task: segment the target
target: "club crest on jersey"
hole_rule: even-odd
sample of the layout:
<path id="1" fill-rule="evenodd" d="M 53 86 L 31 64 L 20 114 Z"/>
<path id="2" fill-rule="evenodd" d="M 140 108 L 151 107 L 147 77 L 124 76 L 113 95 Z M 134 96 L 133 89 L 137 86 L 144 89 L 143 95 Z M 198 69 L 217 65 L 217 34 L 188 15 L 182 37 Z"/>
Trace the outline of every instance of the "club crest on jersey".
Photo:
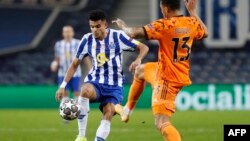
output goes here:
<path id="1" fill-rule="evenodd" d="M 109 49 L 115 49 L 116 46 L 115 46 L 114 42 L 112 42 L 108 45 Z"/>
<path id="2" fill-rule="evenodd" d="M 97 67 L 98 65 L 98 67 L 102 66 L 107 62 L 110 60 L 106 57 L 105 53 L 99 53 L 96 57 L 96 59 L 98 63 Z"/>
<path id="3" fill-rule="evenodd" d="M 66 52 L 65 55 L 66 59 L 70 59 L 71 57 L 71 53 L 70 52 Z"/>
<path id="4" fill-rule="evenodd" d="M 153 28 L 152 24 L 149 24 L 147 25 L 151 31 Z"/>

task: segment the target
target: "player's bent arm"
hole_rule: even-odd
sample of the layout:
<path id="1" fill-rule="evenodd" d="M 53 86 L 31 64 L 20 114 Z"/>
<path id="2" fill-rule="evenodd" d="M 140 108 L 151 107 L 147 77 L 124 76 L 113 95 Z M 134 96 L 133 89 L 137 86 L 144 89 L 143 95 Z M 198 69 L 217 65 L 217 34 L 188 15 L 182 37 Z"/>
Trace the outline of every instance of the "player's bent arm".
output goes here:
<path id="1" fill-rule="evenodd" d="M 72 62 L 66 73 L 64 78 L 64 82 L 68 83 L 73 76 L 81 62 L 82 61 L 76 58 L 72 61 Z"/>
<path id="2" fill-rule="evenodd" d="M 208 35 L 208 30 L 206 26 L 197 14 L 192 14 L 194 15 L 190 15 L 196 18 L 198 20 L 204 31 L 203 39 L 204 37 L 205 39 Z"/>
<path id="3" fill-rule="evenodd" d="M 57 101 L 61 100 L 63 95 L 65 92 L 65 88 L 67 84 L 73 76 L 81 62 L 81 60 L 80 60 L 76 58 L 75 58 L 68 69 L 66 73 L 63 81 L 56 93 L 56 97 L 55 97 Z"/>
<path id="4" fill-rule="evenodd" d="M 130 70 L 133 74 L 134 73 L 137 66 L 141 64 L 142 59 L 145 57 L 149 50 L 148 46 L 142 43 L 140 43 L 137 45 L 138 51 L 139 49 L 139 54 L 135 60 L 135 61 L 132 62 L 129 68 L 129 72 Z"/>
<path id="5" fill-rule="evenodd" d="M 137 56 L 137 60 L 138 59 L 142 60 L 147 54 L 149 50 L 149 47 L 146 45 L 142 43 L 139 43 L 137 46 L 137 47 L 139 51 L 139 55 Z"/>
<path id="6" fill-rule="evenodd" d="M 203 39 L 204 37 L 205 39 L 208 35 L 208 31 L 207 28 L 203 22 L 198 15 L 196 11 L 197 11 L 197 0 L 184 0 L 185 5 L 190 15 L 191 16 L 197 19 L 202 27 L 204 31 Z"/>

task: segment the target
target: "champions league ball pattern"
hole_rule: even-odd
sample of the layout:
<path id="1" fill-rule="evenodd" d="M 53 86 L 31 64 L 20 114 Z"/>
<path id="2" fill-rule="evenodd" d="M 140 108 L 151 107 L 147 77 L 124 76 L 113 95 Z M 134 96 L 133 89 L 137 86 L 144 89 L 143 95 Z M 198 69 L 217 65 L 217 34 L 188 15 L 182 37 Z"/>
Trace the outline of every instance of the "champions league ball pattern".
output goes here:
<path id="1" fill-rule="evenodd" d="M 73 120 L 77 118 L 79 116 L 80 112 L 80 106 L 77 102 L 76 100 L 72 99 L 67 99 L 63 101 L 62 101 L 61 105 L 60 103 L 59 112 L 61 117 L 66 120 Z"/>

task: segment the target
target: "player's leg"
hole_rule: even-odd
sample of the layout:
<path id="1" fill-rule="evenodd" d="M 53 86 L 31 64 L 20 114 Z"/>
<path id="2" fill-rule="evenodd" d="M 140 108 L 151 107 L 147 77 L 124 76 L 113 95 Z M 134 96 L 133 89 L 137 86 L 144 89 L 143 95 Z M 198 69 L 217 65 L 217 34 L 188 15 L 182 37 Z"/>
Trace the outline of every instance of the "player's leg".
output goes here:
<path id="1" fill-rule="evenodd" d="M 175 125 L 172 125 L 170 121 L 170 117 L 162 114 L 158 114 L 160 115 L 155 115 L 155 122 L 156 126 L 163 136 L 165 141 L 181 141 L 181 137 L 178 131 L 174 126 Z"/>
<path id="2" fill-rule="evenodd" d="M 153 92 L 152 101 L 152 107 L 153 113 L 155 117 L 155 124 L 158 129 L 162 134 L 164 138 L 165 141 L 181 141 L 181 139 L 180 135 L 178 131 L 171 123 L 170 119 L 172 115 L 175 111 L 175 100 L 176 96 L 180 90 L 181 90 L 182 86 L 175 85 L 167 82 L 166 81 L 162 81 L 156 85 L 156 87 Z"/>
<path id="3" fill-rule="evenodd" d="M 128 99 L 127 104 L 126 102 L 126 107 L 130 110 L 132 111 L 137 103 L 145 87 L 145 82 L 148 82 L 152 87 L 152 88 L 154 87 L 154 83 L 157 69 L 157 62 L 149 62 L 151 63 L 146 63 L 137 67 L 136 70 L 133 83 L 132 84 L 129 92 Z"/>
<path id="4" fill-rule="evenodd" d="M 95 141 L 105 141 L 107 138 L 110 132 L 111 125 L 111 121 L 113 116 L 115 113 L 114 104 L 112 103 L 108 103 L 104 105 L 102 109 L 103 113 L 103 116 L 99 126 L 97 130 L 96 135 Z"/>
<path id="5" fill-rule="evenodd" d="M 135 72 L 134 79 L 130 88 L 130 90 L 128 96 L 128 100 L 124 108 L 120 105 L 116 105 L 115 108 L 117 113 L 121 115 L 121 120 L 125 122 L 128 122 L 129 118 L 129 114 L 130 116 L 132 112 L 145 87 L 145 83 L 147 82 L 151 84 L 152 87 L 154 87 L 154 82 L 156 74 L 157 62 L 153 62 L 155 63 L 149 63 L 143 64 L 137 67 Z"/>
<path id="6" fill-rule="evenodd" d="M 124 107 L 119 104 L 115 105 L 115 109 L 116 113 L 118 113 L 121 117 L 121 121 L 126 122 L 128 122 L 129 118 L 130 114 L 131 115 L 134 108 L 136 104 L 144 89 L 146 82 L 145 83 L 143 76 L 144 78 L 144 64 L 142 64 L 137 67 L 135 72 L 133 81 L 130 88 L 128 96 L 128 100 L 125 106 Z"/>
<path id="7" fill-rule="evenodd" d="M 141 65 L 139 65 L 136 69 L 134 76 L 133 82 L 132 82 L 128 96 L 128 100 L 125 106 L 127 108 L 131 111 L 133 110 L 137 102 L 143 91 L 145 87 L 146 81 L 145 83 L 144 76 L 144 71 L 145 65 L 143 64 Z"/>
<path id="8" fill-rule="evenodd" d="M 91 100 L 91 101 L 96 99 L 96 90 L 94 85 L 89 83 L 84 83 L 81 89 L 80 95 L 78 99 L 78 102 L 81 106 L 81 111 L 79 116 L 78 117 L 78 127 L 79 133 L 77 139 L 74 141 L 86 141 L 86 134 L 87 124 L 89 108 L 89 100 Z"/>
<path id="9" fill-rule="evenodd" d="M 123 98 L 123 89 L 122 87 L 114 86 L 110 86 L 102 85 L 102 89 L 101 93 L 102 95 L 100 109 L 102 110 L 103 116 L 100 125 L 97 130 L 96 135 L 95 141 L 105 141 L 107 138 L 110 132 L 111 124 L 112 117 L 113 117 L 115 113 L 115 109 L 114 105 L 116 104 L 120 104 L 122 102 Z"/>
<path id="10" fill-rule="evenodd" d="M 133 81 L 130 88 L 128 96 L 128 100 L 125 106 L 123 108 L 123 106 L 119 104 L 115 105 L 115 109 L 116 113 L 120 115 L 121 119 L 121 121 L 126 122 L 130 121 L 129 120 L 129 116 L 131 115 L 134 108 L 136 104 L 144 89 L 146 83 L 145 82 L 143 79 L 143 73 L 144 65 L 141 65 L 137 67 L 135 72 Z"/>

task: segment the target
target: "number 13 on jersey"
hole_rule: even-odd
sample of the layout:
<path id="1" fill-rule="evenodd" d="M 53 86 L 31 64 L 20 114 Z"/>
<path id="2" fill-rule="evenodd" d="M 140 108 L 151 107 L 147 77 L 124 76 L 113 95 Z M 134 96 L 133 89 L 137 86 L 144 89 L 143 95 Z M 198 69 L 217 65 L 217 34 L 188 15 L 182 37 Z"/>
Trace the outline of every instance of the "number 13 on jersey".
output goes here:
<path id="1" fill-rule="evenodd" d="M 190 38 L 191 37 L 185 37 L 181 38 L 173 38 L 172 40 L 174 43 L 173 59 L 174 64 L 175 63 L 180 61 L 184 61 L 189 59 L 191 51 L 191 49 L 189 45 L 187 43 Z M 180 48 L 181 46 L 181 49 L 185 49 L 186 51 L 186 55 L 184 56 L 178 56 L 178 48 Z M 181 40 L 183 43 L 182 45 L 180 42 Z"/>

